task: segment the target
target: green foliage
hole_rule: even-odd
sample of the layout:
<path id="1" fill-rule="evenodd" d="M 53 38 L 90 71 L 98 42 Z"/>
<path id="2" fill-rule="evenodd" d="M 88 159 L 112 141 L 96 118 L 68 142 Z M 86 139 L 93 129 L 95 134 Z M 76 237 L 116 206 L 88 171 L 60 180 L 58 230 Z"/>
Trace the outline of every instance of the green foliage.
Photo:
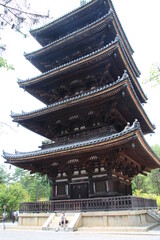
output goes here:
<path id="1" fill-rule="evenodd" d="M 159 169 L 155 169 L 150 172 L 152 173 L 147 173 L 147 176 L 144 176 L 140 174 L 134 177 L 134 179 L 132 181 L 132 191 L 135 192 L 138 190 L 141 190 L 142 193 L 144 193 L 160 195 L 160 173 Z"/>
<path id="2" fill-rule="evenodd" d="M 3 164 L 0 168 L 0 184 L 3 184 L 8 182 L 10 178 L 10 174 L 8 172 L 7 174 L 6 168 Z"/>
<path id="3" fill-rule="evenodd" d="M 134 185 L 134 190 L 138 190 L 143 189 L 145 192 L 147 188 L 146 179 L 146 177 L 144 175 L 140 174 L 136 176 L 135 176 L 133 180 L 132 181 L 132 185 Z"/>
<path id="4" fill-rule="evenodd" d="M 9 216 L 10 215 L 11 217 L 12 212 L 19 209 L 19 206 L 20 202 L 24 201 L 28 201 L 27 192 L 22 186 L 20 183 L 13 183 L 15 184 L 11 184 L 8 186 L 5 184 L 0 184 L 0 211 L 1 215 L 3 211 L 3 206 L 6 205 L 6 210 Z"/>
<path id="5" fill-rule="evenodd" d="M 132 182 L 132 187 L 133 195 L 135 196 L 147 198 L 154 199 L 157 201 L 158 208 L 160 209 L 160 169 L 155 169 L 150 172 L 152 173 L 147 173 L 147 176 L 144 176 L 140 174 L 133 179 Z M 152 147 L 152 148 L 157 156 L 160 158 L 160 147 L 157 143 L 156 145 Z"/>
<path id="6" fill-rule="evenodd" d="M 0 68 L 2 68 L 2 67 L 7 69 L 8 70 L 14 70 L 14 68 L 12 64 L 8 64 L 6 59 L 3 59 L 0 55 Z"/>
<path id="7" fill-rule="evenodd" d="M 153 151 L 154 151 L 159 158 L 160 158 L 160 147 L 157 143 L 156 145 L 152 146 Z"/>
<path id="8" fill-rule="evenodd" d="M 22 184 L 30 193 L 30 201 L 37 201 L 42 199 L 49 200 L 49 188 L 47 180 L 47 177 L 43 177 L 38 174 L 34 174 L 32 175 L 28 175 L 28 177 L 24 177 L 23 182 L 22 180 Z"/>
<path id="9" fill-rule="evenodd" d="M 152 64 L 150 71 L 150 81 L 153 82 L 154 80 L 155 86 L 157 83 L 160 84 L 160 66 L 156 65 L 157 64 Z"/>
<path id="10" fill-rule="evenodd" d="M 49 181 L 47 177 L 48 176 L 42 176 L 39 174 L 38 173 L 34 174 L 30 174 L 30 172 L 19 168 L 16 168 L 15 172 L 13 175 L 13 181 L 17 181 L 21 183 L 24 189 L 28 192 L 29 200 L 31 201 L 35 201 L 42 200 L 40 199 L 46 200 L 50 199 L 50 190 L 51 192 L 50 185 Z"/>
<path id="11" fill-rule="evenodd" d="M 142 189 L 136 189 L 133 193 L 133 195 L 138 197 L 142 196 Z"/>
<path id="12" fill-rule="evenodd" d="M 150 69 L 149 79 L 144 79 L 144 81 L 142 82 L 147 83 L 149 82 L 153 85 L 151 86 L 156 86 L 160 84 L 160 65 L 156 64 L 152 64 L 151 68 Z"/>
<path id="13" fill-rule="evenodd" d="M 19 209 L 19 206 L 20 202 L 29 201 L 49 200 L 50 198 L 51 188 L 50 183 L 47 177 L 48 176 L 42 176 L 38 174 L 30 174 L 30 172 L 19 168 L 15 168 L 15 170 L 13 174 L 12 175 L 7 172 L 5 167 L 2 164 L 0 167 L 0 216 L 4 210 L 3 211 L 3 206 L 6 205 L 6 210 L 9 216 L 11 217 L 12 212 Z"/>

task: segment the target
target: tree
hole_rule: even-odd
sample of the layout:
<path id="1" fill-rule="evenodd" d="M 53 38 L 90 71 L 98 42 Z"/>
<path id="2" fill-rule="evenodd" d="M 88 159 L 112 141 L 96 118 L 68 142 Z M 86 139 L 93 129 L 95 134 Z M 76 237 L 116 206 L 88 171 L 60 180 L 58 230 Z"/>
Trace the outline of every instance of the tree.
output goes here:
<path id="1" fill-rule="evenodd" d="M 132 189 L 134 193 L 137 189 L 138 190 L 142 192 L 148 192 L 148 188 L 147 177 L 141 174 L 138 174 L 137 177 L 136 175 L 132 181 Z"/>
<path id="2" fill-rule="evenodd" d="M 1 28 L 3 28 L 7 26 L 10 26 L 12 30 L 13 29 L 23 34 L 26 36 L 22 31 L 21 29 L 25 27 L 25 28 L 29 29 L 30 28 L 34 25 L 42 22 L 42 20 L 45 20 L 49 18 L 49 12 L 45 15 L 37 13 L 31 10 L 31 8 L 30 4 L 27 3 L 27 0 L 15 1 L 17 0 L 2 0 L 0 4 L 0 12 L 1 10 L 0 17 L 0 24 Z"/>
<path id="3" fill-rule="evenodd" d="M 35 174 L 30 174 L 30 172 L 29 171 L 18 168 L 16 168 L 12 178 L 13 182 L 19 182 L 28 193 L 28 200 L 33 201 L 44 200 L 48 200 L 50 197 L 50 183 L 48 178 L 45 174 L 45 176 L 41 176 L 41 175 L 37 173 Z"/>
<path id="4" fill-rule="evenodd" d="M 151 69 L 150 67 L 150 72 L 149 79 L 146 79 L 142 82 L 146 83 L 150 83 L 148 82 L 152 83 L 153 86 L 156 86 L 158 84 L 159 86 L 160 82 L 160 64 L 152 64 Z"/>
<path id="5" fill-rule="evenodd" d="M 15 182 L 20 182 L 23 186 L 23 179 L 26 177 L 28 177 L 29 171 L 16 167 L 12 176 L 12 181 Z"/>
<path id="6" fill-rule="evenodd" d="M 41 23 L 45 20 L 49 19 L 49 12 L 45 15 L 40 14 L 33 11 L 31 11 L 31 6 L 27 2 L 27 0 L 15 1 L 17 0 L 1 0 L 0 3 L 0 28 L 2 29 L 7 27 L 5 26 L 10 26 L 12 30 L 13 29 L 22 34 L 26 37 L 26 36 L 27 35 L 22 32 L 25 28 L 28 32 L 29 27 L 30 28 L 34 25 Z M 14 66 L 12 64 L 8 64 L 7 60 L 2 57 L 0 51 L 0 68 L 4 68 L 7 70 L 14 70 Z M 4 45 L 0 44 L 0 49 L 1 51 L 5 51 L 5 49 Z M 0 122 L 0 132 L 2 128 L 2 127 L 8 124 Z M 0 37 L 0 41 L 1 43 L 1 39 Z"/>
<path id="7" fill-rule="evenodd" d="M 0 168 L 0 184 L 2 184 L 7 183 L 10 179 L 10 175 L 11 174 L 7 173 L 6 168 L 4 165 L 1 165 Z"/>
<path id="8" fill-rule="evenodd" d="M 159 158 L 160 158 L 160 147 L 157 143 L 156 145 L 152 146 L 153 151 L 154 151 Z"/>
<path id="9" fill-rule="evenodd" d="M 160 65 L 156 64 L 152 64 L 150 71 L 150 81 L 153 82 L 153 80 L 155 84 L 160 84 Z"/>
<path id="10" fill-rule="evenodd" d="M 19 206 L 20 202 L 24 201 L 28 201 L 28 197 L 27 192 L 20 183 L 15 183 L 7 186 L 6 184 L 0 184 L 0 213 L 4 212 L 3 211 L 3 207 L 5 204 L 7 213 L 11 216 L 12 212 L 19 209 Z"/>
<path id="11" fill-rule="evenodd" d="M 39 174 L 30 174 L 30 172 L 19 168 L 15 168 L 15 170 L 12 176 L 12 178 L 8 172 L 7 174 L 4 166 L 1 166 L 0 169 L 0 214 L 2 214 L 4 205 L 6 206 L 6 210 L 9 216 L 11 217 L 12 212 L 19 209 L 19 206 L 20 202 L 24 202 L 43 200 L 49 200 L 50 196 L 51 186 L 50 188 L 50 183 L 47 176 L 42 176 Z"/>
<path id="12" fill-rule="evenodd" d="M 17 0 L 1 0 L 0 5 L 0 28 L 2 29 L 7 27 L 5 26 L 10 26 L 11 29 L 13 29 L 22 34 L 26 37 L 26 33 L 23 33 L 24 29 L 28 32 L 28 28 L 29 29 L 34 25 L 41 24 L 48 19 L 49 19 L 49 12 L 45 15 L 37 13 L 31 10 L 31 6 L 27 2 L 27 0 L 15 1 Z M 14 70 L 14 68 L 12 64 L 8 64 L 6 59 L 4 59 L 1 55 L 0 58 L 0 68 L 5 68 L 8 70 Z M 1 51 L 3 47 L 0 47 Z"/>
<path id="13" fill-rule="evenodd" d="M 0 68 L 2 68 L 2 67 L 7 69 L 8 70 L 14 70 L 14 68 L 12 64 L 8 64 L 6 59 L 3 59 L 0 55 Z"/>
<path id="14" fill-rule="evenodd" d="M 160 195 L 160 169 L 155 169 L 150 172 L 152 173 L 147 173 L 147 176 L 142 176 L 144 175 L 138 174 L 132 181 L 132 187 L 133 193 L 137 193 L 137 191 L 138 189 L 138 192 L 144 194 L 144 193 Z M 156 145 L 152 146 L 152 148 L 158 157 L 160 158 L 160 147 L 157 143 Z"/>
<path id="15" fill-rule="evenodd" d="M 50 196 L 50 190 L 49 181 L 47 176 L 41 176 L 40 174 L 36 173 L 37 174 L 30 175 L 28 183 L 28 189 L 30 192 L 30 200 L 32 201 L 45 200 L 49 200 Z"/>
<path id="16" fill-rule="evenodd" d="M 51 192 L 51 188 L 49 179 L 48 179 L 47 175 L 43 176 L 37 173 L 35 174 L 30 174 L 30 172 L 26 170 L 16 167 L 12 175 L 10 174 L 6 171 L 6 167 L 3 165 L 1 166 L 0 167 L 0 215 L 3 211 L 3 206 L 6 205 L 7 207 L 7 211 L 11 217 L 11 215 L 12 211 L 20 209 L 19 208 L 20 201 L 21 202 L 26 201 L 30 201 L 49 200 L 50 198 Z"/>
<path id="17" fill-rule="evenodd" d="M 2 58 L 2 56 L 0 56 L 0 68 L 4 68 L 8 70 L 14 70 L 14 68 L 12 64 L 8 64 L 6 59 Z M 2 45 L 0 45 L 0 50 L 5 51 L 5 47 Z M 1 37 L 0 39 L 1 41 Z"/>
<path id="18" fill-rule="evenodd" d="M 152 170 L 152 171 L 150 175 L 149 176 L 151 184 L 152 182 L 152 187 L 153 187 L 152 189 L 153 193 L 158 194 L 156 195 L 160 195 L 160 169 L 156 169 Z M 156 145 L 152 146 L 152 148 L 159 158 L 160 158 L 160 147 L 157 143 Z"/>

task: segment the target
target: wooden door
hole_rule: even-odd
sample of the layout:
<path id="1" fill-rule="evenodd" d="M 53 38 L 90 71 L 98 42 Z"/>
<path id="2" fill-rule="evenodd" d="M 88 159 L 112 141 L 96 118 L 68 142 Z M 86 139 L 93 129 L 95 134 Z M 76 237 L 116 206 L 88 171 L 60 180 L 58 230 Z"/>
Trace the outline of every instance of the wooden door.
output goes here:
<path id="1" fill-rule="evenodd" d="M 74 184 L 71 184 L 71 199 L 79 199 L 88 198 L 88 183 L 78 183 Z"/>

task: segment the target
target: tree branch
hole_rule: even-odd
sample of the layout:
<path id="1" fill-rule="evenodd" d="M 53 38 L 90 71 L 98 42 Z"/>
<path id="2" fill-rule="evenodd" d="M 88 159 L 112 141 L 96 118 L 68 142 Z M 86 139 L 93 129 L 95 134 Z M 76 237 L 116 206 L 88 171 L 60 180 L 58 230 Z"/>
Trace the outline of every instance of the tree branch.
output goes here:
<path id="1" fill-rule="evenodd" d="M 49 16 L 47 15 L 43 15 L 35 13 L 25 11 L 21 10 L 18 9 L 4 4 L 0 3 L 0 7 L 1 6 L 5 8 L 8 8 L 8 10 L 11 9 L 16 11 L 22 13 L 29 15 L 31 15 L 36 17 L 45 18 Z"/>

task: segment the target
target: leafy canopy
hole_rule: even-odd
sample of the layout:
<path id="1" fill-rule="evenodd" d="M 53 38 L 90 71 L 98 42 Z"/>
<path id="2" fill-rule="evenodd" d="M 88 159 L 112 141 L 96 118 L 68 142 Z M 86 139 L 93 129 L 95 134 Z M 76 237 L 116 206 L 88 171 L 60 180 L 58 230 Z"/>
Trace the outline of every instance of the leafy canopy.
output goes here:
<path id="1" fill-rule="evenodd" d="M 6 68 L 8 70 L 14 70 L 14 68 L 12 64 L 8 64 L 6 59 L 3 59 L 0 55 L 0 68 Z"/>

